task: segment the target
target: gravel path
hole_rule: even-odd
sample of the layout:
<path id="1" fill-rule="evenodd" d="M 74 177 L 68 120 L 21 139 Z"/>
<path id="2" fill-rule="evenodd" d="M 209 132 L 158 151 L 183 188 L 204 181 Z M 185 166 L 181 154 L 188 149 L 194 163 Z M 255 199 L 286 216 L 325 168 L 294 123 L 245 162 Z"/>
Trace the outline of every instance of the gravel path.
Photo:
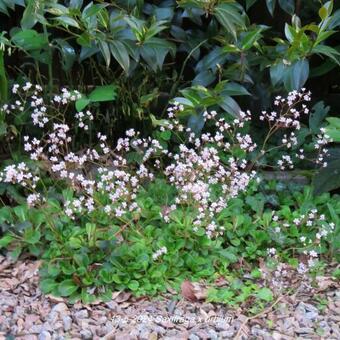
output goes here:
<path id="1" fill-rule="evenodd" d="M 27 261 L 20 261 L 14 264 L 0 256 L 0 339 L 37 339 L 41 340 L 58 339 L 143 339 L 147 340 L 166 339 L 180 340 L 185 339 L 195 340 L 204 339 L 319 339 L 340 339 L 340 293 L 338 284 L 324 285 L 325 289 L 321 292 L 312 288 L 309 282 L 301 282 L 301 286 L 293 296 L 282 296 L 259 316 L 247 318 L 243 310 L 230 310 L 223 306 L 214 304 L 171 299 L 171 297 L 150 301 L 149 299 L 135 299 L 127 293 L 115 293 L 109 303 L 97 303 L 90 306 L 80 304 L 68 305 L 65 299 L 42 295 L 38 287 L 38 273 L 39 262 Z M 314 296 L 318 292 L 318 301 Z"/>

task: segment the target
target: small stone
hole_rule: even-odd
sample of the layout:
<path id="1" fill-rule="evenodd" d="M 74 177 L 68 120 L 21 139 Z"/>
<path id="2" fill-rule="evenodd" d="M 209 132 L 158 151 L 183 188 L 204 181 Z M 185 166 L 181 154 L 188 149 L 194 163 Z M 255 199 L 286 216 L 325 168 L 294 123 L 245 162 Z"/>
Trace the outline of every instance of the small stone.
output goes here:
<path id="1" fill-rule="evenodd" d="M 150 330 L 146 329 L 142 329 L 140 332 L 139 338 L 142 340 L 148 340 L 150 335 Z"/>
<path id="2" fill-rule="evenodd" d="M 148 340 L 157 340 L 158 338 L 157 333 L 153 332 L 149 335 Z"/>
<path id="3" fill-rule="evenodd" d="M 35 324 L 37 325 L 33 325 L 30 329 L 30 333 L 37 334 L 41 333 L 42 332 L 42 328 L 43 328 L 42 324 Z"/>
<path id="4" fill-rule="evenodd" d="M 193 334 L 190 334 L 189 336 L 189 340 L 200 340 L 200 339 L 197 335 Z"/>
<path id="5" fill-rule="evenodd" d="M 85 340 L 89 340 L 92 339 L 93 335 L 92 337 L 92 332 L 90 330 L 84 329 L 80 331 L 81 338 Z"/>
<path id="6" fill-rule="evenodd" d="M 156 325 L 153 327 L 153 331 L 159 334 L 164 334 L 166 331 L 163 327 Z"/>
<path id="7" fill-rule="evenodd" d="M 219 335 L 223 338 L 231 338 L 235 335 L 235 331 L 234 328 L 230 327 L 231 328 L 225 331 L 220 332 L 220 334 Z"/>
<path id="8" fill-rule="evenodd" d="M 121 333 L 117 333 L 112 337 L 105 337 L 105 340 L 112 340 L 110 339 L 119 340 L 125 340 L 129 339 L 130 340 L 131 338 L 130 333 L 128 332 L 119 332 Z"/>
<path id="9" fill-rule="evenodd" d="M 53 307 L 51 311 L 52 312 L 64 313 L 64 312 L 68 311 L 68 308 L 66 304 L 64 303 L 59 303 Z"/>
<path id="10" fill-rule="evenodd" d="M 218 339 L 218 335 L 217 335 L 216 331 L 215 331 L 212 329 L 211 328 L 208 332 L 209 336 L 211 340 Z"/>
<path id="11" fill-rule="evenodd" d="M 305 317 L 310 320 L 315 320 L 318 316 L 318 312 L 314 312 L 310 311 L 311 312 L 306 312 Z"/>
<path id="12" fill-rule="evenodd" d="M 38 339 L 41 340 L 50 340 L 52 339 L 51 334 L 47 331 L 42 331 L 39 335 Z"/>
<path id="13" fill-rule="evenodd" d="M 72 325 L 72 321 L 71 317 L 66 315 L 67 316 L 64 316 L 62 317 L 63 325 L 65 331 L 69 331 L 71 329 Z"/>
<path id="14" fill-rule="evenodd" d="M 78 319 L 84 319 L 88 318 L 88 311 L 85 309 L 84 309 L 77 311 L 75 314 L 75 318 Z"/>
<path id="15" fill-rule="evenodd" d="M 315 333 L 313 329 L 308 327 L 302 327 L 295 329 L 295 332 L 298 334 L 313 334 Z"/>
<path id="16" fill-rule="evenodd" d="M 219 331 L 226 331 L 231 327 L 230 324 L 229 324 L 225 322 L 219 322 L 215 324 L 215 329 Z"/>
<path id="17" fill-rule="evenodd" d="M 58 321 L 52 325 L 53 329 L 56 330 L 61 329 L 63 328 L 63 324 L 60 320 Z"/>
<path id="18" fill-rule="evenodd" d="M 52 325 L 57 322 L 58 318 L 58 313 L 54 311 L 52 312 L 50 312 L 47 318 L 48 323 Z"/>

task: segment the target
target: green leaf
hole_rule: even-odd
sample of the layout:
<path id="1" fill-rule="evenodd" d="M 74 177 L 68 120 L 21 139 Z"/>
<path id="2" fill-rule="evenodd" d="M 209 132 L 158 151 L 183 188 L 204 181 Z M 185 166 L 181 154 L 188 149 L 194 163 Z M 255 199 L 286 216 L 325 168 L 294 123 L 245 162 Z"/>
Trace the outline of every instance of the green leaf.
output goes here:
<path id="1" fill-rule="evenodd" d="M 80 27 L 77 21 L 74 19 L 68 16 L 60 16 L 54 19 L 58 21 L 67 27 L 70 26 L 75 27 L 80 29 Z"/>
<path id="2" fill-rule="evenodd" d="M 239 117 L 240 115 L 241 109 L 235 100 L 229 96 L 225 96 L 227 97 L 223 97 L 222 101 L 217 104 L 221 107 L 228 113 L 235 117 Z"/>
<path id="3" fill-rule="evenodd" d="M 14 206 L 13 210 L 15 214 L 19 219 L 20 222 L 24 222 L 28 219 L 27 218 L 28 209 L 26 205 L 20 205 L 15 207 Z"/>
<path id="4" fill-rule="evenodd" d="M 282 9 L 286 12 L 291 15 L 293 15 L 295 11 L 295 0 L 279 0 L 279 4 Z"/>
<path id="5" fill-rule="evenodd" d="M 242 44 L 241 48 L 244 50 L 247 50 L 251 48 L 257 40 L 259 40 L 262 36 L 261 32 L 264 30 L 261 27 L 249 32 L 246 32 L 246 33 L 242 39 Z"/>
<path id="6" fill-rule="evenodd" d="M 340 129 L 340 118 L 334 117 L 328 117 L 327 120 L 329 123 L 331 127 L 338 129 Z"/>
<path id="7" fill-rule="evenodd" d="M 273 295 L 272 291 L 268 288 L 264 287 L 265 288 L 261 288 L 256 294 L 256 297 L 267 302 L 269 302 L 273 300 Z"/>
<path id="8" fill-rule="evenodd" d="M 7 124 L 3 122 L 0 122 L 0 137 L 6 135 L 7 133 Z"/>
<path id="9" fill-rule="evenodd" d="M 78 112 L 82 111 L 91 101 L 86 96 L 82 95 L 82 97 L 76 101 L 75 106 Z"/>
<path id="10" fill-rule="evenodd" d="M 126 48 L 123 43 L 117 40 L 114 40 L 114 41 L 110 43 L 110 50 L 112 55 L 124 70 L 126 72 L 128 72 L 130 65 L 130 60 L 128 52 Z"/>
<path id="11" fill-rule="evenodd" d="M 231 263 L 236 263 L 238 261 L 238 257 L 233 253 L 227 249 L 224 249 L 220 251 L 220 255 L 224 258 L 226 259 Z"/>
<path id="12" fill-rule="evenodd" d="M 29 243 L 31 244 L 35 244 L 39 242 L 41 235 L 40 231 L 38 230 L 32 229 L 34 228 L 28 228 L 30 229 L 26 229 L 24 235 L 24 240 Z"/>
<path id="13" fill-rule="evenodd" d="M 88 6 L 85 7 L 82 13 L 82 17 L 83 19 L 87 19 L 87 18 L 95 15 L 104 8 L 108 6 L 109 5 L 108 3 L 98 4 L 93 5 L 92 1 Z"/>
<path id="14" fill-rule="evenodd" d="M 331 15 L 333 8 L 333 1 L 328 1 L 328 2 L 324 4 L 325 5 L 321 7 L 318 13 L 320 17 L 324 22 L 326 18 Z"/>
<path id="15" fill-rule="evenodd" d="M 279 64 L 272 65 L 270 68 L 270 76 L 273 87 L 280 83 L 283 82 L 284 77 L 287 67 L 282 63 L 277 63 Z"/>
<path id="16" fill-rule="evenodd" d="M 62 281 L 58 286 L 58 290 L 60 295 L 65 297 L 69 296 L 74 293 L 78 290 L 78 286 L 75 284 L 73 280 L 69 279 Z"/>
<path id="17" fill-rule="evenodd" d="M 318 45 L 314 47 L 313 46 L 312 52 L 324 55 L 330 58 L 336 63 L 339 65 L 340 65 L 340 54 L 336 49 L 329 46 L 323 45 Z"/>
<path id="18" fill-rule="evenodd" d="M 66 7 L 60 4 L 55 3 L 50 5 L 52 6 L 46 9 L 47 12 L 52 14 L 56 16 L 61 16 L 66 15 L 66 17 L 69 13 L 69 9 Z"/>
<path id="19" fill-rule="evenodd" d="M 328 163 L 327 167 L 324 167 L 320 169 L 313 179 L 314 192 L 315 194 L 319 194 L 340 188 L 340 159 L 338 159 Z"/>
<path id="20" fill-rule="evenodd" d="M 239 7 L 238 7 L 233 4 L 224 4 L 222 3 L 214 8 L 214 15 L 219 22 L 226 30 L 228 32 L 233 36 L 236 41 L 237 37 L 237 29 L 240 28 L 244 28 L 245 26 L 244 18 L 240 12 L 239 11 Z"/>
<path id="21" fill-rule="evenodd" d="M 128 288 L 133 291 L 135 291 L 139 288 L 139 284 L 138 281 L 134 280 L 131 280 L 128 284 Z"/>
<path id="22" fill-rule="evenodd" d="M 102 54 L 106 64 L 107 69 L 110 66 L 111 58 L 110 48 L 108 43 L 104 41 L 99 41 L 99 48 Z"/>
<path id="23" fill-rule="evenodd" d="M 309 72 L 309 63 L 307 59 L 296 61 L 293 65 L 289 66 L 286 72 L 284 81 L 285 87 L 288 91 L 298 90 L 303 87 L 308 78 Z"/>
<path id="24" fill-rule="evenodd" d="M 60 271 L 59 265 L 58 267 L 55 262 L 50 262 L 48 265 L 47 270 L 48 274 L 53 277 L 59 276 L 57 275 L 61 272 Z"/>
<path id="25" fill-rule="evenodd" d="M 6 235 L 1 238 L 0 239 L 0 249 L 3 248 L 7 247 L 14 239 L 14 237 L 10 235 Z"/>
<path id="26" fill-rule="evenodd" d="M 27 5 L 22 16 L 21 22 L 20 23 L 22 28 L 25 29 L 31 29 L 38 21 L 38 19 L 36 13 L 36 5 L 34 0 L 29 0 Z"/>
<path id="27" fill-rule="evenodd" d="M 94 89 L 89 96 L 90 101 L 95 102 L 109 101 L 113 101 L 116 97 L 117 91 L 116 93 L 117 87 L 114 85 L 106 85 L 104 86 L 99 86 Z"/>
<path id="28" fill-rule="evenodd" d="M 274 14 L 276 4 L 276 0 L 266 0 L 266 4 L 267 8 L 271 15 L 272 17 Z"/>
<path id="29" fill-rule="evenodd" d="M 309 126 L 313 133 L 317 134 L 320 130 L 321 124 L 324 119 L 327 115 L 329 111 L 330 107 L 329 106 L 325 107 L 324 103 L 325 102 L 321 101 L 314 105 L 309 116 Z"/>
<path id="30" fill-rule="evenodd" d="M 259 0 L 246 0 L 246 10 L 248 11 L 255 3 L 256 2 Z"/>
<path id="31" fill-rule="evenodd" d="M 59 46 L 62 58 L 62 67 L 64 71 L 69 71 L 72 67 L 76 59 L 76 54 L 74 49 L 68 42 L 63 39 L 56 39 L 56 42 Z"/>
<path id="32" fill-rule="evenodd" d="M 41 34 L 34 30 L 29 29 L 27 30 L 18 31 L 12 38 L 12 42 L 17 46 L 25 50 L 35 50 L 40 49 L 46 46 L 48 42 L 47 43 L 46 37 L 42 34 Z"/>
<path id="33" fill-rule="evenodd" d="M 166 131 L 162 131 L 160 134 L 160 136 L 163 140 L 168 141 L 170 140 L 171 136 L 171 131 L 169 130 L 164 130 Z"/>
<path id="34" fill-rule="evenodd" d="M 41 280 L 40 285 L 41 290 L 46 294 L 51 292 L 55 290 L 58 286 L 58 283 L 56 282 L 52 279 L 43 279 L 45 280 Z"/>
<path id="35" fill-rule="evenodd" d="M 243 95 L 250 95 L 250 94 L 245 87 L 237 83 L 232 82 L 228 82 L 223 86 L 223 90 L 221 92 L 222 95 L 234 96 Z"/>

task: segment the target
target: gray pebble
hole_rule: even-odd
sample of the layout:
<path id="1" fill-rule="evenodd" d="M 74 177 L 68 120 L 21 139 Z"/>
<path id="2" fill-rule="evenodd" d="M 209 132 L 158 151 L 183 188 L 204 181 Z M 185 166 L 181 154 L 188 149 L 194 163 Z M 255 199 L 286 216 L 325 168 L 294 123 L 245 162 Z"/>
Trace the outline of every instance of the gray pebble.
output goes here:
<path id="1" fill-rule="evenodd" d="M 88 318 L 88 311 L 85 309 L 81 310 L 80 310 L 75 313 L 75 318 L 78 319 L 84 319 Z"/>
<path id="2" fill-rule="evenodd" d="M 51 334 L 47 331 L 43 331 L 39 334 L 38 339 L 41 340 L 50 340 L 52 339 Z"/>
<path id="3" fill-rule="evenodd" d="M 189 340 L 200 340 L 200 339 L 197 335 L 193 334 L 190 334 L 189 336 Z"/>
<path id="4" fill-rule="evenodd" d="M 84 329 L 80 331 L 81 338 L 85 340 L 89 340 L 92 339 L 93 336 L 91 331 L 86 329 Z"/>
<path id="5" fill-rule="evenodd" d="M 69 331 L 71 329 L 72 325 L 72 321 L 71 317 L 66 315 L 67 316 L 64 316 L 62 317 L 63 325 L 65 331 Z"/>

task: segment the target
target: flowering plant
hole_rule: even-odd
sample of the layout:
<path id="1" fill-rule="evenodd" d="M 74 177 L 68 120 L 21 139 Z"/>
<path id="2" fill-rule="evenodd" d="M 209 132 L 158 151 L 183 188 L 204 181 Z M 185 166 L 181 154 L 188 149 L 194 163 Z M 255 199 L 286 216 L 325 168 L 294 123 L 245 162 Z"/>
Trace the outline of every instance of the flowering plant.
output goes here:
<path id="1" fill-rule="evenodd" d="M 126 131 L 113 148 L 105 135 L 97 133 L 97 144 L 78 151 L 72 149 L 76 129 L 86 132 L 96 118 L 90 111 L 73 113 L 69 106 L 81 96 L 77 91 L 71 92 L 65 89 L 47 105 L 40 95 L 41 88 L 28 83 L 21 88 L 15 84 L 12 92 L 20 97 L 13 105 L 4 105 L 1 109 L 9 115 L 31 109 L 32 124 L 41 128 L 40 138 L 24 136 L 24 150 L 29 153 L 31 161 L 45 164 L 43 168 L 30 169 L 27 163 L 6 166 L 0 174 L 0 180 L 5 183 L 20 184 L 27 193 L 27 206 L 38 212 L 38 223 L 27 227 L 23 236 L 17 231 L 10 233 L 5 242 L 17 244 L 26 239 L 34 254 L 39 254 L 39 244 L 43 249 L 43 237 L 49 242 L 54 241 L 46 257 L 51 259 L 60 258 L 56 270 L 48 266 L 44 275 L 57 279 L 61 274 L 72 275 L 74 281 L 64 283 L 71 285 L 70 294 L 82 286 L 87 293 L 91 287 L 113 282 L 124 287 L 125 283 L 131 290 L 139 290 L 135 279 L 140 277 L 140 273 L 132 279 L 120 270 L 127 260 L 136 262 L 134 266 L 153 272 L 154 268 L 150 261 L 161 262 L 174 257 L 173 251 L 180 249 L 192 249 L 198 246 L 200 251 L 213 252 L 223 268 L 235 260 L 237 250 L 227 251 L 221 246 L 233 241 L 235 229 L 239 224 L 230 214 L 230 208 L 237 198 L 245 195 L 258 180 L 255 168 L 262 157 L 273 151 L 273 147 L 267 149 L 268 140 L 279 130 L 300 130 L 300 116 L 309 112 L 304 102 L 310 101 L 310 93 L 293 91 L 285 98 L 277 97 L 274 104 L 280 108 L 278 112 L 262 112 L 260 119 L 268 121 L 269 129 L 260 149 L 246 130 L 251 120 L 250 112 L 241 112 L 237 119 L 213 111 L 203 113 L 207 129 L 200 136 L 181 123 L 180 117 L 184 107 L 176 102 L 168 110 L 168 118 L 158 122 L 159 128 L 154 137 L 142 137 L 140 133 L 132 129 Z M 262 212 L 260 226 L 270 230 L 274 226 L 273 241 L 284 227 L 301 224 L 314 229 L 308 240 L 299 238 L 304 246 L 315 245 L 314 239 L 319 240 L 330 233 L 335 226 L 326 222 L 314 223 L 317 211 L 312 210 L 290 222 L 285 216 Z M 63 185 L 62 198 L 51 198 L 50 190 L 45 183 L 46 174 Z M 321 135 L 314 146 L 318 152 L 316 162 L 325 165 L 323 158 L 327 151 L 324 146 L 329 140 L 326 135 Z M 276 149 L 290 150 L 299 144 L 292 132 L 284 135 Z M 302 159 L 304 153 L 300 150 L 294 156 L 284 155 L 276 165 L 279 169 L 292 168 L 293 158 Z M 164 190 L 160 186 L 165 186 L 164 197 L 152 199 L 149 193 L 150 188 L 156 189 L 156 196 Z M 157 226 L 160 231 L 168 229 L 170 233 L 168 240 L 160 236 Z M 149 248 L 143 256 L 137 254 L 146 247 L 149 242 Z M 275 256 L 275 248 L 268 248 L 268 255 Z M 50 291 L 56 288 L 54 281 L 46 290 Z M 26 208 L 23 220 L 31 218 Z M 133 242 L 130 255 L 126 244 Z M 268 244 L 269 240 L 266 236 L 260 243 Z M 213 272 L 211 268 L 204 273 L 210 276 Z M 192 267 L 187 257 L 187 266 Z M 309 255 L 315 257 L 315 251 Z M 172 275 L 176 276 L 177 268 Z M 40 231 L 43 227 L 44 236 Z"/>

